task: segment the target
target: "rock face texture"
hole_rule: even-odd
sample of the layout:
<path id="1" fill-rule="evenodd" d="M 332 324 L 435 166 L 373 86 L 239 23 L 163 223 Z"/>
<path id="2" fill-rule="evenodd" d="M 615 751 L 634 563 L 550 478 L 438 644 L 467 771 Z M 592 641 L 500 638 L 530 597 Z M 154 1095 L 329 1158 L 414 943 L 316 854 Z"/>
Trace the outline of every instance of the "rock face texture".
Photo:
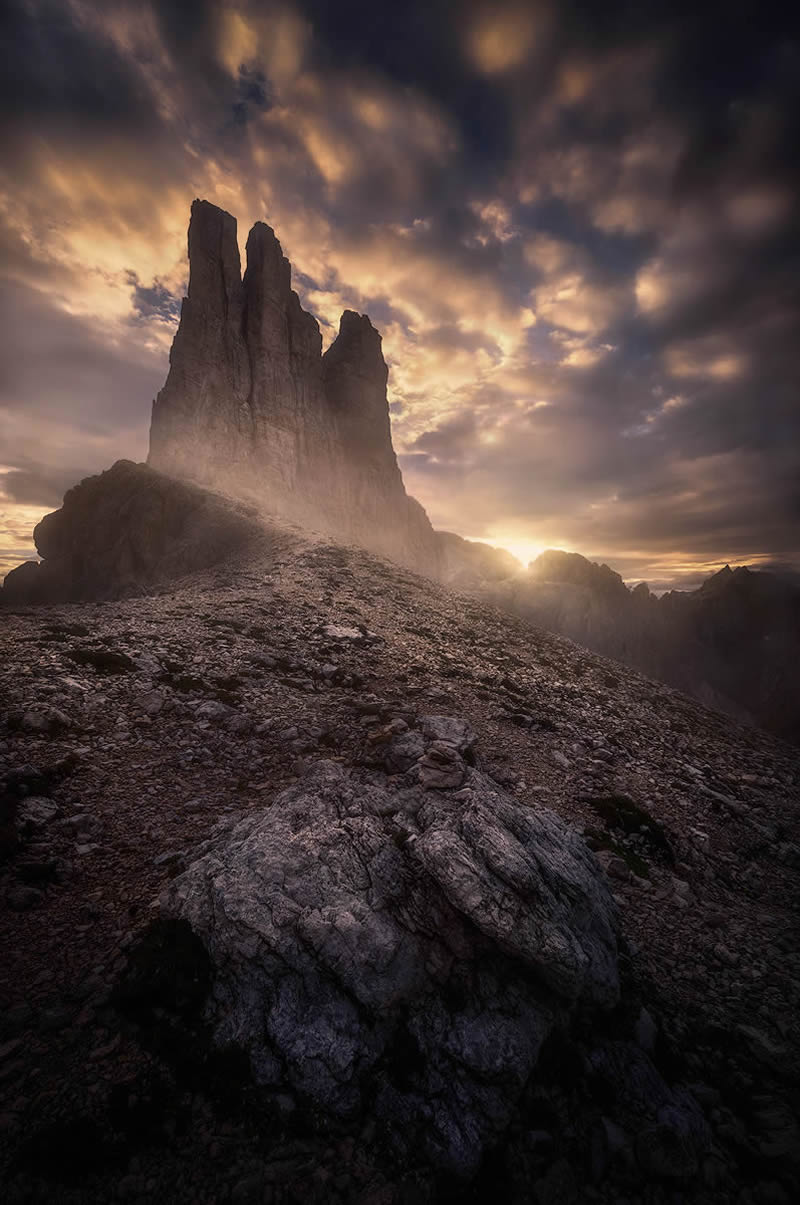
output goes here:
<path id="1" fill-rule="evenodd" d="M 318 762 L 267 809 L 242 822 L 171 884 L 165 900 L 168 915 L 188 922 L 209 951 L 215 974 L 209 1016 L 217 1043 L 245 1046 L 256 1082 L 342 1121 L 373 1113 L 401 1154 L 424 1151 L 431 1164 L 463 1176 L 475 1173 L 485 1148 L 503 1132 L 536 1064 L 541 1046 L 556 1023 L 563 1026 L 578 1004 L 609 1010 L 619 999 L 615 908 L 603 873 L 581 838 L 547 809 L 525 807 L 468 763 L 475 737 L 463 720 L 431 715 L 420 719 L 418 749 L 399 790 L 380 774 L 355 776 L 331 761 Z M 387 762 L 394 768 L 398 744 L 407 750 L 409 731 L 402 723 L 384 735 Z"/>
<path id="2" fill-rule="evenodd" d="M 235 218 L 207 202 L 194 201 L 189 229 L 190 281 L 172 351 L 168 379 L 153 405 L 149 463 L 159 470 L 265 504 L 269 508 L 363 546 L 432 576 L 439 575 L 439 550 L 424 509 L 406 494 L 392 445 L 386 392 L 387 372 L 379 335 L 367 317 L 345 311 L 338 336 L 323 357 L 319 324 L 302 307 L 291 285 L 291 268 L 271 227 L 257 222 L 247 239 L 247 266 L 242 280 Z"/>
<path id="3" fill-rule="evenodd" d="M 24 604 L 116 598 L 142 592 L 165 581 L 211 565 L 229 555 L 234 548 L 265 533 L 254 515 L 208 492 L 167 477 L 145 466 L 122 460 L 103 473 L 86 479 L 67 492 L 62 508 L 45 516 L 34 529 L 34 541 L 43 562 L 27 562 L 7 574 L 0 596 L 4 604 Z"/>

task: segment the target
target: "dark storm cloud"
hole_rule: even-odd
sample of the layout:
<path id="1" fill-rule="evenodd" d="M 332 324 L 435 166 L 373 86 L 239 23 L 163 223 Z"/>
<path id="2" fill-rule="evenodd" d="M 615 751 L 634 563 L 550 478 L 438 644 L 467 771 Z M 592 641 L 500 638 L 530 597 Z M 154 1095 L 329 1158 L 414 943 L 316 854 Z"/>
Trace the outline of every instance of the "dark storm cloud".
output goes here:
<path id="1" fill-rule="evenodd" d="M 6 116 L 13 114 L 13 120 L 3 123 L 6 136 L 39 127 L 46 121 L 48 136 L 59 129 L 89 137 L 97 126 L 109 127 L 141 137 L 153 121 L 152 106 L 135 67 L 106 39 L 89 35 L 80 19 L 80 8 L 59 0 L 32 3 L 28 0 L 9 0 L 0 19 L 0 43 L 3 49 L 4 70 L 0 73 L 0 104 Z"/>
<path id="2" fill-rule="evenodd" d="M 367 310 L 382 330 L 390 367 L 395 440 L 408 481 L 440 525 L 474 536 L 568 544 L 641 576 L 687 572 L 687 564 L 768 556 L 790 563 L 799 558 L 797 531 L 800 460 L 797 210 L 800 55 L 797 41 L 769 4 L 491 3 L 468 0 L 379 5 L 370 0 L 217 3 L 14 0 L 0 26 L 9 69 L 0 84 L 5 123 L 0 244 L 5 265 L 8 339 L 0 396 L 6 497 L 51 505 L 64 465 L 95 469 L 119 455 L 143 455 L 150 400 L 160 385 L 185 283 L 185 222 L 192 196 L 205 195 L 240 217 L 240 234 L 258 217 L 272 222 L 294 264 L 296 286 L 331 338 L 344 306 Z"/>

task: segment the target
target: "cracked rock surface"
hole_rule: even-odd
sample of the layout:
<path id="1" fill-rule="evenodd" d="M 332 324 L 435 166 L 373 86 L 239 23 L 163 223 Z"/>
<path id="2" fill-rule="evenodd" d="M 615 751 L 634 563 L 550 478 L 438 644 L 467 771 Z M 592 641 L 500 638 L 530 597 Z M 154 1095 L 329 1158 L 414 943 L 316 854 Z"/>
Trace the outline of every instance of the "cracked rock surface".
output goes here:
<path id="1" fill-rule="evenodd" d="M 261 815 L 244 820 L 171 884 L 164 903 L 168 914 L 188 921 L 211 955 L 215 976 L 210 1014 L 217 1042 L 244 1044 L 259 1085 L 291 1091 L 337 1117 L 360 1116 L 370 1106 L 405 1152 L 426 1151 L 435 1163 L 465 1175 L 477 1170 L 485 1145 L 504 1130 L 549 1031 L 578 1001 L 611 1007 L 619 995 L 613 900 L 604 877 L 584 842 L 551 812 L 526 809 L 475 769 L 457 797 L 425 787 L 423 754 L 422 786 L 390 790 L 381 782 L 350 775 L 332 761 L 319 761 Z M 441 717 L 421 727 L 458 731 L 459 723 Z"/>

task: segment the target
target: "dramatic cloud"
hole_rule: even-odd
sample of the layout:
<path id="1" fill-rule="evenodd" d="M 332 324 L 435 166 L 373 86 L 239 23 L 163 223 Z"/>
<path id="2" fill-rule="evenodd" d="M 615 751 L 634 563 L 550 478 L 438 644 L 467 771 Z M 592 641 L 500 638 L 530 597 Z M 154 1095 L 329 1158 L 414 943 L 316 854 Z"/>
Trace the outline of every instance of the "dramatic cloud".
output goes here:
<path id="1" fill-rule="evenodd" d="M 31 552 L 30 527 L 77 478 L 124 456 L 144 458 L 151 400 L 161 385 L 186 283 L 186 226 L 192 197 L 203 196 L 236 214 L 242 244 L 254 219 L 271 222 L 293 264 L 295 286 L 331 341 L 344 307 L 368 311 L 384 335 L 394 436 L 408 484 L 439 526 L 503 544 L 525 557 L 552 543 L 607 560 L 628 576 L 667 583 L 731 561 L 797 563 L 800 510 L 797 167 L 799 43 L 759 5 L 639 6 L 432 0 L 377 8 L 367 1 L 143 0 L 12 0 L 1 21 L 8 68 L 0 80 L 0 231 L 3 356 L 0 378 L 0 571 Z"/>

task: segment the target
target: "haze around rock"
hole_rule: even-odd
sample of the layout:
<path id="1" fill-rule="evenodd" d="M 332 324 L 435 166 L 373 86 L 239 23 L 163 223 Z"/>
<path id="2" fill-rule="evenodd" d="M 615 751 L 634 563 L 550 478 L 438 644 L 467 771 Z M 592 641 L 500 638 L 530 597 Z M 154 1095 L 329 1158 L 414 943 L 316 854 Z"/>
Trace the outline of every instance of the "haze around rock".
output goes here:
<path id="1" fill-rule="evenodd" d="M 153 404 L 149 464 L 160 471 L 248 499 L 288 517 L 356 543 L 435 577 L 440 556 L 433 529 L 422 507 L 406 493 L 392 444 L 386 391 L 388 375 L 379 335 L 366 315 L 344 311 L 337 337 L 324 355 L 317 319 L 303 310 L 291 283 L 291 269 L 272 228 L 256 222 L 247 239 L 245 273 L 241 275 L 235 217 L 205 201 L 193 202 L 188 238 L 190 277 L 172 350 L 167 381 Z"/>

